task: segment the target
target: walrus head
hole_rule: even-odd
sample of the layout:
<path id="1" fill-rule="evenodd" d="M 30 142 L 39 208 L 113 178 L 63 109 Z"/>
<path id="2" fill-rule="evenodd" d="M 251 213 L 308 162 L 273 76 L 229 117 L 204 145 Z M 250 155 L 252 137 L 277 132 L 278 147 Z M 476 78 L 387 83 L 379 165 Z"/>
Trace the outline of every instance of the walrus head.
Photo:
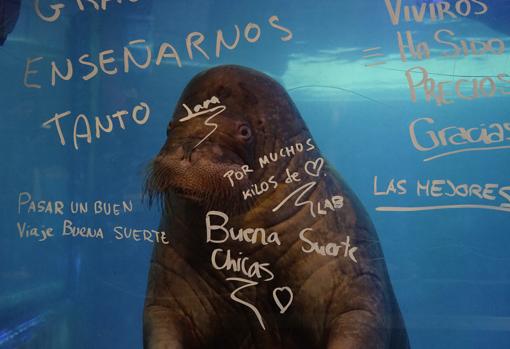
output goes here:
<path id="1" fill-rule="evenodd" d="M 293 103 L 283 87 L 270 77 L 254 70 L 238 66 L 229 65 L 212 68 L 195 76 L 183 91 L 167 129 L 167 141 L 152 163 L 145 188 L 150 200 L 158 196 L 165 198 L 173 194 L 207 208 L 214 207 L 230 211 L 242 209 L 249 201 L 243 201 L 242 191 L 266 176 L 267 168 L 262 169 L 257 165 L 259 157 L 291 142 L 307 130 L 305 125 Z M 247 168 L 254 170 L 241 178 L 240 174 Z M 233 187 L 228 173 L 235 184 Z M 237 180 L 233 173 L 238 173 Z"/>

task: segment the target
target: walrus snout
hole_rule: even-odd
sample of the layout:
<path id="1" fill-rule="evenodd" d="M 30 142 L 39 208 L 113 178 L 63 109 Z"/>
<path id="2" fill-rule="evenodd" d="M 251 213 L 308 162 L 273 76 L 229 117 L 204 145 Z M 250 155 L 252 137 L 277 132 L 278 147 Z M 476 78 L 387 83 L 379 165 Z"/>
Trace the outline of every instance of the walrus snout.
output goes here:
<path id="1" fill-rule="evenodd" d="M 160 198 L 169 193 L 177 195 L 200 204 L 216 202 L 223 200 L 232 200 L 240 197 L 236 190 L 232 190 L 229 179 L 224 174 L 235 171 L 241 171 L 244 162 L 236 153 L 225 149 L 214 143 L 207 143 L 200 147 L 194 147 L 192 142 L 186 142 L 182 144 L 166 145 L 151 163 L 148 172 L 145 187 L 145 192 L 151 204 L 155 197 Z M 247 187 L 252 183 L 246 178 L 238 184 L 240 188 Z"/>

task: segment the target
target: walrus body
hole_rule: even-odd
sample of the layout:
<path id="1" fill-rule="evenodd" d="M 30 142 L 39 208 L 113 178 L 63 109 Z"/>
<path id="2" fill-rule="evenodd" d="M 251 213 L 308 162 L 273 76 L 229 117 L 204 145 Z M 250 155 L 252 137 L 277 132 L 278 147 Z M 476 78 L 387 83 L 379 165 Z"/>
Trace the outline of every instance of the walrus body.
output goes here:
<path id="1" fill-rule="evenodd" d="M 360 203 L 338 175 L 324 161 L 299 113 L 283 88 L 272 79 L 256 71 L 236 66 L 224 66 L 211 69 L 195 77 L 184 90 L 168 129 L 168 140 L 155 160 L 147 184 L 148 194 L 161 196 L 164 209 L 160 230 L 166 231 L 172 243 L 155 247 L 151 264 L 144 315 L 144 344 L 146 349 L 189 348 L 344 348 L 363 349 L 382 348 L 403 349 L 409 347 L 406 331 L 390 283 L 381 249 L 374 228 Z M 242 191 L 252 188 L 251 195 Z M 272 242 L 267 236 L 274 232 Z"/>

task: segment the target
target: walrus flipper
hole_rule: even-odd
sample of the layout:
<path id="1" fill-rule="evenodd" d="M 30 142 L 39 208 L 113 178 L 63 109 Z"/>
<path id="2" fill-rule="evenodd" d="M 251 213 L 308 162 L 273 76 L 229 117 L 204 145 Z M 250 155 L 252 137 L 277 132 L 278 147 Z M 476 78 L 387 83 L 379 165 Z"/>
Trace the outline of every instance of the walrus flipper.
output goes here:
<path id="1" fill-rule="evenodd" d="M 409 349 L 410 347 L 406 329 L 401 328 L 395 328 L 391 333 L 391 338 L 386 338 L 386 332 L 379 327 L 371 325 L 377 322 L 374 315 L 364 310 L 354 310 L 344 315 L 339 323 L 339 327 L 336 332 L 330 333 L 329 341 L 326 349 Z M 371 344 L 367 348 L 367 343 Z"/>
<path id="2" fill-rule="evenodd" d="M 180 338 L 179 332 L 171 318 L 171 314 L 168 309 L 160 306 L 146 306 L 144 312 L 144 329 L 143 333 L 144 349 L 183 349 Z"/>

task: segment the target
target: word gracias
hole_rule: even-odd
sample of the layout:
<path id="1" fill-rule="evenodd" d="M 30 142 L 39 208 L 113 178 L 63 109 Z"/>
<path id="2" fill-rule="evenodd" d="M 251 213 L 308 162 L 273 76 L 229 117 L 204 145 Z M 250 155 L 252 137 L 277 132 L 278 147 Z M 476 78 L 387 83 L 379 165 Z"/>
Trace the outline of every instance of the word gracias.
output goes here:
<path id="1" fill-rule="evenodd" d="M 462 152 L 473 151 L 502 149 L 506 149 L 510 148 L 510 122 L 495 122 L 488 124 L 483 123 L 478 126 L 474 127 L 448 126 L 439 128 L 435 127 L 435 120 L 429 117 L 425 117 L 417 119 L 410 123 L 409 128 L 410 138 L 415 149 L 422 152 L 425 152 L 440 148 L 450 148 L 462 146 L 477 146 L 472 148 L 461 147 Z M 452 153 L 461 152 L 461 150 L 459 150 Z M 450 154 L 445 153 L 445 156 Z"/>

